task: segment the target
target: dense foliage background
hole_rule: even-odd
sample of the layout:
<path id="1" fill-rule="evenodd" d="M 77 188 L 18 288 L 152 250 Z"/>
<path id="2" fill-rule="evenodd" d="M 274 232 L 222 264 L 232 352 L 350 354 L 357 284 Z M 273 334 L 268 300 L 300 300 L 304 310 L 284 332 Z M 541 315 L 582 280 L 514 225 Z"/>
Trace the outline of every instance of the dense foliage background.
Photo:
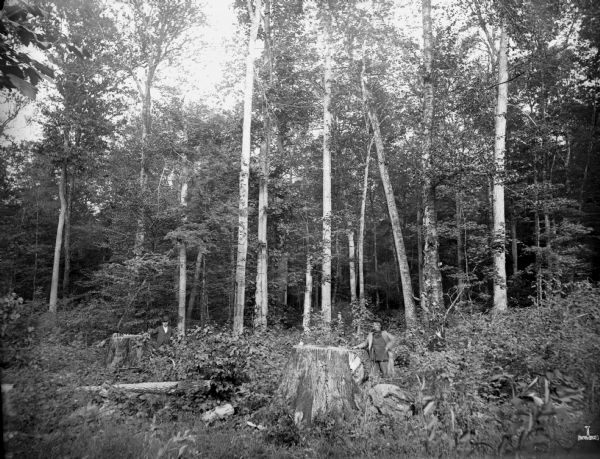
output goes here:
<path id="1" fill-rule="evenodd" d="M 570 451 L 574 435 L 598 416 L 599 251 L 600 177 L 598 112 L 600 4 L 592 0 L 433 1 L 432 73 L 424 74 L 421 1 L 266 1 L 258 9 L 263 12 L 255 48 L 248 209 L 239 207 L 246 47 L 254 13 L 237 0 L 229 12 L 237 18 L 231 35 L 216 43 L 211 35 L 209 7 L 190 0 L 124 0 L 36 0 L 25 4 L 8 1 L 1 12 L 0 288 L 2 313 L 2 380 L 19 385 L 15 413 L 9 414 L 12 449 L 27 455 L 28 441 L 40 456 L 82 456 L 95 443 L 97 457 L 109 457 L 109 437 L 132 457 L 205 453 L 214 458 L 246 449 L 246 456 L 317 456 L 491 454 L 525 450 Z M 436 408 L 399 424 L 375 418 L 340 426 L 323 421 L 312 432 L 300 432 L 274 401 L 275 386 L 291 345 L 300 341 L 347 346 L 361 338 L 371 317 L 383 319 L 385 327 L 398 335 L 398 384 L 408 389 L 417 406 L 428 396 L 436 399 Z M 150 354 L 137 373 L 114 375 L 102 367 L 102 341 L 113 333 L 144 333 L 165 313 L 180 323 L 183 302 L 188 333 L 162 354 Z M 443 305 L 435 322 L 417 305 L 417 326 L 407 328 L 399 259 L 406 257 L 414 299 L 423 298 L 424 282 L 424 183 L 431 184 L 437 223 Z M 215 381 L 210 397 L 130 399 L 112 391 L 107 400 L 71 395 L 77 386 L 107 381 L 195 379 L 201 377 Z M 499 27 L 508 34 L 508 99 L 505 168 L 498 170 L 494 157 Z M 330 84 L 331 218 L 332 276 L 323 275 L 323 105 Z M 249 224 L 245 285 L 244 336 L 233 336 L 239 215 L 247 212 Z M 373 112 L 377 117 L 406 251 L 397 250 L 376 154 Z M 494 253 L 506 250 L 508 312 L 494 316 Z M 194 417 L 226 399 L 236 406 L 236 420 L 221 425 L 217 438 Z M 256 328 L 259 255 L 267 252 L 268 329 Z M 505 188 L 506 239 L 499 249 L 494 232 L 492 186 L 500 180 Z M 348 240 L 358 236 L 363 191 L 365 304 L 355 299 L 358 257 Z M 199 90 L 215 69 L 201 59 L 215 49 L 223 55 L 221 79 L 208 94 Z M 266 242 L 258 237 L 259 191 L 268 188 Z M 322 283 L 331 282 L 332 323 L 321 323 Z M 433 116 L 429 132 L 423 117 L 428 82 L 433 85 Z M 31 136 L 15 135 L 14 126 L 30 117 Z M 311 322 L 301 330 L 307 296 L 313 303 Z M 426 138 L 431 142 L 429 163 L 422 160 Z M 219 444 L 234 431 L 239 444 Z M 245 420 L 266 426 L 263 432 L 246 427 Z M 435 331 L 442 338 L 439 347 L 431 346 Z M 326 61 L 332 78 L 322 79 Z"/>

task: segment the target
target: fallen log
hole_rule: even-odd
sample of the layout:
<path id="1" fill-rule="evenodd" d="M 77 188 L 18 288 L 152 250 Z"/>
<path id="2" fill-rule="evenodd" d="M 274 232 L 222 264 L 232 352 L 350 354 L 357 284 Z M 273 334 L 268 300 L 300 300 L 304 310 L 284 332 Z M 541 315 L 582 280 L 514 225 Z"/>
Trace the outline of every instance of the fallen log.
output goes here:
<path id="1" fill-rule="evenodd" d="M 350 364 L 352 354 L 347 348 L 308 345 L 304 346 L 294 346 L 292 354 L 286 366 L 278 392 L 291 407 L 293 411 L 296 424 L 310 425 L 317 416 L 331 415 L 337 419 L 346 418 L 352 416 L 358 407 L 355 396 L 359 395 L 359 389 L 352 376 L 352 371 Z"/>
<path id="2" fill-rule="evenodd" d="M 112 388 L 125 391 L 139 393 L 144 393 L 161 394 L 181 392 L 196 392 L 206 393 L 210 391 L 211 385 L 211 380 L 202 380 L 200 381 L 180 381 L 158 382 L 132 383 L 108 384 L 92 386 L 80 386 L 79 389 L 85 391 L 98 392 Z"/>
<path id="3" fill-rule="evenodd" d="M 111 369 L 115 369 L 123 366 L 136 367 L 141 360 L 147 345 L 143 335 L 127 334 L 122 334 L 114 333 L 110 339 L 106 359 L 106 366 Z"/>

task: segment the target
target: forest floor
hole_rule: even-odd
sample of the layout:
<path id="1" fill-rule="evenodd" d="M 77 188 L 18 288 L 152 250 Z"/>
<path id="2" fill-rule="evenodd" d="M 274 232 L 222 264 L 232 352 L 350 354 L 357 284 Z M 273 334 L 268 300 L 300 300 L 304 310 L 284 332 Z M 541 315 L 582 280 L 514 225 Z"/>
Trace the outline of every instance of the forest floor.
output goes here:
<path id="1" fill-rule="evenodd" d="M 161 458 L 190 457 L 222 458 L 471 457 L 598 457 L 600 441 L 578 441 L 578 435 L 600 435 L 599 408 L 599 353 L 600 305 L 581 314 L 574 301 L 569 302 L 570 312 L 565 316 L 565 299 L 536 310 L 513 310 L 505 318 L 459 315 L 448 328 L 444 350 L 428 351 L 425 333 L 403 334 L 395 352 L 402 357 L 393 381 L 413 397 L 417 413 L 406 419 L 363 413 L 342 423 L 320 418 L 309 428 L 299 428 L 275 394 L 292 346 L 307 338 L 299 330 L 276 327 L 259 335 L 249 334 L 235 340 L 228 331 L 211 327 L 199 328 L 164 351 L 148 354 L 138 368 L 110 371 L 105 367 L 106 347 L 82 342 L 81 335 L 70 332 L 66 313 L 56 325 L 45 322 L 46 315 L 31 316 L 13 327 L 19 333 L 3 344 L 2 384 L 14 384 L 9 396 L 10 404 L 2 404 L 5 458 Z M 129 394 L 110 388 L 100 393 L 79 390 L 81 386 L 105 383 L 208 379 L 213 383 L 210 394 L 151 395 Z M 201 421 L 201 414 L 227 401 L 235 407 L 235 415 L 211 422 Z M 357 341 L 340 333 L 328 335 L 326 344 L 349 345 Z M 591 290 L 590 303 L 600 298 L 597 290 Z M 326 341 L 316 333 L 313 341 Z"/>

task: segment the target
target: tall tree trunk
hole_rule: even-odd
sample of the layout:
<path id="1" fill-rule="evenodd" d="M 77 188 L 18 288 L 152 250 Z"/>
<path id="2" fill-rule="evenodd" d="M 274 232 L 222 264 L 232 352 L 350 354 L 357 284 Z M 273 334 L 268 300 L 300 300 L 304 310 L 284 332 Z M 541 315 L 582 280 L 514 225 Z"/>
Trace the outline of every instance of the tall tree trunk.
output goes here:
<path id="1" fill-rule="evenodd" d="M 493 197 L 494 203 L 493 212 L 494 216 L 493 239 L 494 283 L 494 302 L 493 311 L 500 312 L 507 310 L 506 269 L 506 256 L 505 245 L 506 241 L 505 230 L 504 183 L 506 136 L 506 120 L 508 97 L 507 34 L 503 23 L 500 32 L 500 41 L 498 55 L 498 77 L 497 100 L 495 124 L 495 138 L 494 159 L 495 171 L 493 183 Z"/>
<path id="2" fill-rule="evenodd" d="M 191 323 L 193 312 L 198 298 L 198 294 L 200 287 L 200 278 L 202 269 L 203 255 L 203 249 L 199 247 L 198 250 L 194 271 L 192 287 L 189 298 L 188 303 L 186 314 L 186 322 Z M 202 317 L 202 311 L 201 314 L 201 323 L 204 324 Z"/>
<path id="3" fill-rule="evenodd" d="M 432 181 L 432 159 L 433 99 L 434 95 L 433 78 L 432 27 L 431 12 L 431 0 L 422 0 L 423 41 L 423 58 L 424 62 L 423 83 L 424 89 L 423 112 L 423 139 L 421 160 L 423 173 L 423 183 L 422 187 L 423 201 L 423 222 L 425 237 L 423 268 L 423 290 L 421 294 L 421 306 L 424 311 L 429 311 L 430 319 L 442 313 L 444 304 L 443 300 L 442 279 L 439 263 L 439 244 L 437 228 L 437 218 L 435 208 L 435 191 Z"/>
<path id="4" fill-rule="evenodd" d="M 338 288 L 340 283 L 341 271 L 340 262 L 339 239 L 339 235 L 337 231 L 335 234 L 335 243 L 334 245 L 335 249 L 335 253 L 334 257 L 336 261 L 335 275 L 333 277 L 334 282 L 333 283 L 332 302 L 335 306 L 336 301 L 338 297 Z"/>
<path id="5" fill-rule="evenodd" d="M 331 49 L 329 33 L 329 17 L 326 17 L 323 24 L 324 34 L 323 40 L 325 48 L 324 55 L 324 70 L 323 83 L 324 87 L 323 104 L 323 233 L 322 238 L 323 248 L 321 296 L 321 306 L 323 321 L 328 325 L 331 321 L 331 245 L 332 223 L 331 174 L 331 141 L 332 119 L 331 107 L 332 81 L 332 64 Z M 325 12 L 328 16 L 329 11 Z"/>
<path id="6" fill-rule="evenodd" d="M 512 258 L 513 276 L 517 275 L 518 269 L 518 245 L 517 247 L 518 242 L 517 237 L 517 224 L 515 212 L 513 210 L 511 221 L 511 250 Z"/>
<path id="7" fill-rule="evenodd" d="M 373 235 L 373 265 L 375 296 L 375 304 L 378 309 L 380 303 L 379 286 L 378 282 L 379 276 L 378 265 L 377 242 L 377 218 L 376 220 L 374 205 L 372 193 L 370 193 L 370 200 L 372 217 L 373 225 L 372 231 Z"/>
<path id="8" fill-rule="evenodd" d="M 71 223 L 72 203 L 74 188 L 74 175 L 72 172 L 68 177 L 68 186 L 66 190 L 66 195 L 67 205 L 65 214 L 64 231 L 64 245 L 63 249 L 64 257 L 64 264 L 63 281 L 62 296 L 64 297 L 68 295 L 69 291 L 71 267 Z"/>
<path id="9" fill-rule="evenodd" d="M 178 243 L 179 247 L 179 277 L 178 300 L 178 331 L 181 336 L 185 336 L 186 330 L 186 304 L 187 282 L 187 249 L 185 240 L 181 239 Z M 184 213 L 182 223 L 186 223 L 187 217 L 185 213 L 187 208 L 188 176 L 188 168 L 186 163 L 183 167 L 181 180 L 180 203 Z"/>
<path id="10" fill-rule="evenodd" d="M 386 198 L 387 205 L 390 218 L 396 251 L 398 258 L 399 270 L 401 279 L 405 312 L 405 319 L 407 328 L 412 330 L 416 325 L 416 318 L 410 274 L 407 257 L 400 225 L 400 221 L 390 178 L 388 173 L 383 141 L 380 130 L 378 117 L 375 111 L 371 105 L 371 97 L 367 87 L 366 77 L 363 65 L 362 84 L 363 99 L 374 134 L 380 174 Z"/>
<path id="11" fill-rule="evenodd" d="M 458 278 L 457 285 L 457 289 L 458 303 L 463 303 L 465 296 L 465 260 L 464 253 L 465 247 L 463 235 L 463 225 L 462 192 L 457 190 L 456 197 L 456 222 L 457 260 L 457 274 Z"/>
<path id="12" fill-rule="evenodd" d="M 369 169 L 372 141 L 371 141 L 368 148 L 365 163 L 365 168 L 363 182 L 362 194 L 360 212 L 358 239 L 357 244 L 358 266 L 358 289 L 359 307 L 362 312 L 365 306 L 365 292 L 364 269 L 364 243 L 365 225 L 366 203 L 368 183 Z"/>
<path id="13" fill-rule="evenodd" d="M 268 132 L 269 128 L 268 120 L 265 135 L 266 137 L 261 148 L 261 154 L 260 161 L 261 169 L 259 182 L 258 219 L 258 243 L 257 266 L 255 301 L 255 315 L 254 324 L 255 328 L 265 329 L 267 326 L 268 304 L 268 258 L 267 235 L 268 186 L 268 176 L 269 172 L 268 157 L 270 137 Z"/>
<path id="14" fill-rule="evenodd" d="M 308 333 L 310 326 L 311 312 L 312 308 L 311 303 L 311 299 L 313 286 L 312 267 L 312 259 L 311 254 L 307 255 L 306 270 L 305 275 L 306 281 L 304 294 L 303 311 L 303 330 Z"/>
<path id="15" fill-rule="evenodd" d="M 424 283 L 423 274 L 423 239 L 422 210 L 420 201 L 417 206 L 417 217 L 416 215 L 417 223 L 417 256 L 418 270 L 419 292 L 419 297 L 421 298 L 423 294 Z"/>
<path id="16" fill-rule="evenodd" d="M 266 329 L 268 313 L 268 257 L 267 234 L 268 190 L 270 146 L 271 142 L 271 125 L 266 92 L 263 92 L 263 104 L 264 138 L 260 151 L 260 167 L 258 213 L 258 235 L 257 271 L 256 280 L 254 325 L 255 329 Z M 268 81 L 267 86 L 272 87 L 271 42 L 270 15 L 270 0 L 265 0 L 264 16 L 263 20 L 265 51 L 265 64 L 268 69 Z"/>
<path id="17" fill-rule="evenodd" d="M 37 293 L 36 295 L 37 287 L 37 278 L 38 262 L 39 240 L 39 192 L 38 187 L 34 187 L 36 210 L 35 236 L 34 264 L 33 276 L 32 295 L 32 300 L 37 300 Z"/>
<path id="18" fill-rule="evenodd" d="M 66 160 L 63 163 L 59 180 L 59 188 L 60 210 L 55 242 L 55 246 L 53 267 L 51 284 L 51 288 L 49 304 L 49 311 L 55 314 L 57 311 L 58 287 L 59 278 L 60 262 L 65 216 L 67 208 L 67 203 L 65 195 L 65 191 L 67 170 Z"/>
<path id="19" fill-rule="evenodd" d="M 355 258 L 355 251 L 354 234 L 353 230 L 348 230 L 347 234 L 348 236 L 349 260 L 349 266 L 350 288 L 350 295 L 351 303 L 356 303 L 356 281 Z"/>
<path id="20" fill-rule="evenodd" d="M 206 271 L 206 257 L 204 256 L 202 260 L 202 271 L 201 294 L 200 306 L 201 308 L 201 317 L 200 315 L 201 324 L 206 324 L 210 319 L 208 304 L 208 293 L 206 287 L 206 280 L 207 276 Z"/>
<path id="21" fill-rule="evenodd" d="M 250 31 L 246 61 L 246 70 L 244 96 L 244 114 L 242 140 L 241 165 L 239 179 L 239 203 L 238 236 L 236 270 L 235 279 L 235 297 L 233 327 L 233 332 L 236 336 L 243 332 L 244 324 L 246 262 L 248 243 L 248 191 L 251 142 L 251 130 L 252 104 L 254 81 L 254 50 L 260 22 L 261 12 L 261 0 L 256 0 Z"/>
<path id="22" fill-rule="evenodd" d="M 146 148 L 147 138 L 150 132 L 151 126 L 151 117 L 152 99 L 151 92 L 155 71 L 155 67 L 152 63 L 149 67 L 144 84 L 143 91 L 140 88 L 142 100 L 142 112 L 141 116 L 142 120 L 141 145 L 140 160 L 140 173 L 139 178 L 140 190 L 140 194 L 142 202 L 145 200 L 147 184 L 146 157 Z M 134 246 L 134 254 L 139 257 L 142 254 L 145 237 L 145 231 L 144 214 L 138 215 Z M 143 204 L 141 207 L 142 213 L 145 207 Z"/>
<path id="23" fill-rule="evenodd" d="M 278 296 L 278 300 L 282 305 L 287 305 L 288 289 L 288 267 L 289 255 L 285 250 L 285 245 L 283 241 L 281 244 L 281 252 L 277 270 L 278 271 L 277 278 Z"/>

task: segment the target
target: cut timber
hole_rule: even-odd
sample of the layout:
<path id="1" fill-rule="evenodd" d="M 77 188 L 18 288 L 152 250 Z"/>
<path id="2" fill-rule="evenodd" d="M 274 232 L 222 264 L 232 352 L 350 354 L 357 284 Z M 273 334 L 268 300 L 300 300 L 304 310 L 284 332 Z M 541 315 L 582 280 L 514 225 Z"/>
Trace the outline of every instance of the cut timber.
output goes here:
<path id="1" fill-rule="evenodd" d="M 162 394 L 182 391 L 198 393 L 198 392 L 207 393 L 211 387 L 211 382 L 208 380 L 203 380 L 199 381 L 177 381 L 136 383 L 93 386 L 81 386 L 79 389 L 92 392 L 99 392 L 112 388 L 129 392 Z"/>
<path id="2" fill-rule="evenodd" d="M 145 344 L 143 339 L 143 335 L 123 334 L 114 333 L 110 339 L 106 361 L 106 366 L 112 369 L 114 369 L 125 366 L 134 367 L 138 365 L 144 352 Z"/>
<path id="3" fill-rule="evenodd" d="M 284 371 L 283 379 L 279 388 L 279 393 L 294 410 L 294 417 L 296 424 L 310 425 L 315 417 L 330 414 L 337 418 L 342 418 L 350 415 L 358 408 L 354 397 L 360 393 L 358 387 L 353 379 L 350 364 L 351 352 L 345 348 L 307 345 L 305 346 L 295 346 Z"/>

